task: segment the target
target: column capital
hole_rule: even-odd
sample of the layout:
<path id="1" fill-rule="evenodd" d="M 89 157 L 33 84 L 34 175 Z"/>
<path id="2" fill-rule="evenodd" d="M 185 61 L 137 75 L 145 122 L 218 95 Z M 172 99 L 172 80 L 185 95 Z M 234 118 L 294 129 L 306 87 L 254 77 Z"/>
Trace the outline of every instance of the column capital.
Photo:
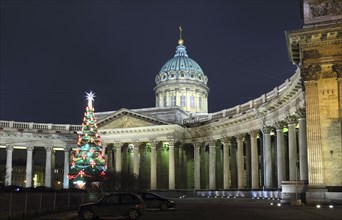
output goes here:
<path id="1" fill-rule="evenodd" d="M 227 136 L 223 137 L 222 136 L 221 140 L 225 146 L 227 143 L 228 145 L 232 143 L 231 142 L 233 138 L 234 137 L 230 137 Z"/>
<path id="2" fill-rule="evenodd" d="M 216 146 L 216 141 L 218 140 L 215 139 L 211 139 L 213 140 L 209 140 L 207 143 L 209 144 L 209 147 L 215 146 L 214 147 Z"/>
<path id="3" fill-rule="evenodd" d="M 26 149 L 28 151 L 33 151 L 34 150 L 34 146 L 27 146 Z"/>
<path id="4" fill-rule="evenodd" d="M 121 150 L 122 144 L 121 142 L 114 142 L 113 144 L 114 148 L 120 148 Z"/>
<path id="5" fill-rule="evenodd" d="M 298 121 L 298 119 L 296 115 L 291 115 L 287 116 L 285 120 L 287 121 L 288 125 L 292 124 L 296 124 Z"/>
<path id="6" fill-rule="evenodd" d="M 203 145 L 203 143 L 201 142 L 195 142 L 193 143 L 194 147 L 195 148 L 196 148 L 200 149 Z"/>
<path id="7" fill-rule="evenodd" d="M 174 139 L 170 139 L 167 141 L 169 146 L 174 146 L 175 144 L 175 140 Z"/>
<path id="8" fill-rule="evenodd" d="M 158 143 L 156 140 L 151 140 L 153 141 L 149 141 L 148 144 L 149 144 L 151 148 L 156 148 Z"/>
<path id="9" fill-rule="evenodd" d="M 306 116 L 306 109 L 304 108 L 299 108 L 298 110 L 297 108 L 296 115 L 298 118 L 299 119 L 307 117 Z"/>
<path id="10" fill-rule="evenodd" d="M 140 142 L 136 141 L 137 142 L 133 142 L 134 148 L 135 149 L 139 149 L 140 145 Z"/>
<path id="11" fill-rule="evenodd" d="M 12 151 L 14 149 L 13 145 L 6 145 L 6 151 Z"/>
<path id="12" fill-rule="evenodd" d="M 52 146 L 46 146 L 44 147 L 47 152 L 52 152 L 53 148 Z"/>
<path id="13" fill-rule="evenodd" d="M 64 148 L 64 152 L 70 152 L 72 149 L 73 148 L 69 146 L 65 146 Z"/>
<path id="14" fill-rule="evenodd" d="M 286 127 L 287 124 L 286 121 L 277 121 L 274 123 L 274 128 L 275 126 L 276 130 L 281 130 L 285 127 Z"/>
<path id="15" fill-rule="evenodd" d="M 262 130 L 263 130 L 264 134 L 270 134 L 270 132 L 274 130 L 274 127 L 270 126 L 264 126 Z"/>
<path id="16" fill-rule="evenodd" d="M 251 131 L 249 132 L 251 139 L 253 139 L 257 138 L 258 132 L 260 131 L 256 130 Z"/>
<path id="17" fill-rule="evenodd" d="M 245 134 L 239 134 L 235 136 L 237 141 L 238 142 L 242 142 L 244 137 L 245 137 Z"/>

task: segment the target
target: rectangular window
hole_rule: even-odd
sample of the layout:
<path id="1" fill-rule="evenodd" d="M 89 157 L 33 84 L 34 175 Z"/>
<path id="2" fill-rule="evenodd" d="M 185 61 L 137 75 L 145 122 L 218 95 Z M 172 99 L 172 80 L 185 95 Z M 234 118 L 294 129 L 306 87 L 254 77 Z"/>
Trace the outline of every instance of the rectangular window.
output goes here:
<path id="1" fill-rule="evenodd" d="M 190 96 L 190 108 L 195 108 L 195 101 L 194 96 Z"/>
<path id="2" fill-rule="evenodd" d="M 176 96 L 171 96 L 171 106 L 176 106 Z"/>
<path id="3" fill-rule="evenodd" d="M 202 99 L 203 98 L 199 97 L 198 104 L 199 109 L 202 109 Z"/>
<path id="4" fill-rule="evenodd" d="M 186 96 L 181 96 L 180 99 L 181 97 L 180 103 L 181 107 L 185 107 L 186 105 Z"/>
<path id="5" fill-rule="evenodd" d="M 165 108 L 167 105 L 167 97 L 165 96 L 163 96 L 163 104 Z"/>

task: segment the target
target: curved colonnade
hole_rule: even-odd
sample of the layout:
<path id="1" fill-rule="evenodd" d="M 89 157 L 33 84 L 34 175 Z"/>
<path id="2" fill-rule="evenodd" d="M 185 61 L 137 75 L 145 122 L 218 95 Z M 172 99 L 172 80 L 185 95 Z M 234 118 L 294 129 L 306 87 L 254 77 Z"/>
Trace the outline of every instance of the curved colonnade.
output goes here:
<path id="1" fill-rule="evenodd" d="M 147 126 L 114 127 L 108 126 L 111 122 L 115 122 L 115 118 L 107 118 L 98 120 L 98 126 L 101 137 L 106 150 L 108 170 L 119 172 L 126 171 L 139 176 L 140 188 L 149 189 L 220 189 L 280 189 L 282 180 L 307 180 L 306 131 L 304 100 L 299 69 L 295 74 L 281 85 L 258 98 L 241 105 L 214 113 L 192 116 L 184 119 L 182 124 L 158 123 L 149 117 L 140 115 L 142 120 L 147 120 L 151 123 Z M 81 130 L 81 125 L 69 125 L 0 121 L 0 148 L 6 148 L 6 168 L 5 185 L 11 185 L 12 177 L 12 158 L 13 150 L 20 149 L 26 149 L 27 153 L 26 168 L 26 179 L 32 179 L 32 151 L 36 148 L 45 148 L 45 186 L 51 187 L 51 160 L 54 151 L 64 150 L 64 188 L 69 188 L 69 181 L 66 176 L 69 171 L 70 148 L 76 147 L 77 131 Z M 128 116 L 137 117 L 138 115 L 132 111 L 127 110 L 116 114 L 116 118 Z M 25 187 L 32 187 L 32 181 L 26 181 Z"/>

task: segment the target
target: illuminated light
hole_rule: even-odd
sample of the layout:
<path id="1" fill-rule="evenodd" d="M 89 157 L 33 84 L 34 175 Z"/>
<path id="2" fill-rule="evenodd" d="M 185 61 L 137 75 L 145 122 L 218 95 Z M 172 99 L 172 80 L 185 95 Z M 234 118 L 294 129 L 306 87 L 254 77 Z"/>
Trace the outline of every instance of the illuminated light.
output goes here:
<path id="1" fill-rule="evenodd" d="M 316 208 L 321 208 L 321 205 L 317 204 L 319 205 L 316 205 Z"/>
<path id="2" fill-rule="evenodd" d="M 329 208 L 333 208 L 333 205 L 329 205 Z"/>
<path id="3" fill-rule="evenodd" d="M 236 198 L 234 195 L 234 200 Z"/>
<path id="4" fill-rule="evenodd" d="M 256 198 L 259 200 L 259 197 Z"/>
<path id="5" fill-rule="evenodd" d="M 12 147 L 15 149 L 26 149 L 26 147 L 16 146 Z"/>
<path id="6" fill-rule="evenodd" d="M 281 203 L 278 203 L 277 206 L 280 207 L 281 205 Z"/>
<path id="7" fill-rule="evenodd" d="M 273 203 L 270 203 L 271 206 L 273 206 Z"/>
<path id="8" fill-rule="evenodd" d="M 58 180 L 58 184 L 61 184 L 60 180 L 59 182 Z"/>

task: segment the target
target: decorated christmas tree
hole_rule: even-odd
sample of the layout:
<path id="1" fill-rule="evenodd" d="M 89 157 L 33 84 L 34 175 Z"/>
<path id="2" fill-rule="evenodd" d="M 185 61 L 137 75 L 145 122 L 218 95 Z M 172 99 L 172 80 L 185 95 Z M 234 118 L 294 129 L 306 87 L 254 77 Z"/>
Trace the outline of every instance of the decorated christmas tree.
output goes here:
<path id="1" fill-rule="evenodd" d="M 94 110 L 92 103 L 94 100 L 95 94 L 91 91 L 90 93 L 86 93 L 87 95 L 88 106 L 86 108 L 84 115 L 82 126 L 82 130 L 78 136 L 78 140 L 77 144 L 78 146 L 72 153 L 71 169 L 68 175 L 68 179 L 72 179 L 77 188 L 83 188 L 85 184 L 93 182 L 105 177 L 105 166 L 104 151 L 98 132 Z"/>

